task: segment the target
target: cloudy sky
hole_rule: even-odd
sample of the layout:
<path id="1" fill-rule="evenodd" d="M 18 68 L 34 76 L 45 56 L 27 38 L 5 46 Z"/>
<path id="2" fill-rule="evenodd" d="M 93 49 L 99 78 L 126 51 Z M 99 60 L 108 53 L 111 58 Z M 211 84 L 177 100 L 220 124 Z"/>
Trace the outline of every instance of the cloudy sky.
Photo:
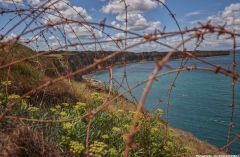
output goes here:
<path id="1" fill-rule="evenodd" d="M 126 23 L 125 4 L 119 0 L 52 0 L 51 3 L 44 4 L 45 0 L 0 0 L 0 10 L 13 9 L 27 9 L 21 15 L 14 13 L 3 13 L 1 17 L 0 30 L 0 34 L 4 35 L 5 40 L 11 39 L 25 31 L 30 31 L 25 35 L 21 36 L 21 42 L 31 41 L 29 45 L 38 50 L 46 50 L 64 46 L 65 44 L 78 42 L 79 43 L 105 41 L 115 39 L 120 39 L 125 37 L 125 32 L 111 28 L 102 28 L 91 23 L 99 23 L 105 21 L 106 25 L 125 30 Z M 215 26 L 223 25 L 225 23 L 228 30 L 240 33 L 240 4 L 239 0 L 203 0 L 199 1 L 187 0 L 162 0 L 163 3 L 171 10 L 179 24 L 181 29 L 195 27 L 199 26 L 198 22 L 205 23 L 209 21 Z M 127 6 L 127 29 L 141 35 L 153 33 L 157 30 L 162 30 L 166 27 L 165 32 L 169 32 L 178 31 L 178 27 L 166 8 L 161 5 L 157 0 L 125 0 Z M 200 50 L 218 50 L 222 49 L 227 50 L 232 48 L 233 42 L 228 36 L 224 35 L 217 40 L 217 34 L 210 34 L 205 36 L 203 43 L 197 48 Z M 113 42 L 98 44 L 90 44 L 82 46 L 78 46 L 74 49 L 81 50 L 97 50 L 101 49 L 108 50 L 116 50 L 125 46 L 118 43 L 119 48 Z M 153 42 L 149 42 L 134 47 L 129 50 L 137 52 L 146 51 L 167 51 L 167 48 Z M 158 40 L 173 47 L 182 41 L 180 36 L 174 36 Z M 74 23 L 66 23 L 47 29 L 39 29 L 35 30 L 33 29 L 50 23 L 63 22 L 63 19 L 78 21 Z M 30 13 L 29 8 L 35 8 L 42 5 L 49 8 L 43 13 Z M 142 41 L 141 37 L 136 39 L 127 39 L 127 47 Z M 188 50 L 195 49 L 196 40 L 192 40 L 185 45 Z M 91 22 L 90 24 L 79 25 L 80 22 Z M 240 46 L 239 39 L 237 37 L 237 45 Z M 184 38 L 189 37 L 189 34 L 184 34 Z M 128 34 L 128 37 L 137 37 L 133 35 Z M 32 19 L 36 20 L 31 23 Z M 26 30 L 24 28 L 28 26 Z"/>

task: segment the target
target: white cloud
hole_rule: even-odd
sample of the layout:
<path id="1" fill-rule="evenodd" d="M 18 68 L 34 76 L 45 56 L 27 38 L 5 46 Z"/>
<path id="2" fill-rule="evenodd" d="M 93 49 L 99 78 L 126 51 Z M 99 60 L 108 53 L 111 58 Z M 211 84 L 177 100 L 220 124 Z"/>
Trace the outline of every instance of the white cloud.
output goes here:
<path id="1" fill-rule="evenodd" d="M 50 9 L 55 10 L 57 9 L 58 11 L 63 10 L 65 10 L 69 8 L 71 3 L 70 2 L 69 0 L 59 0 L 61 1 L 57 0 L 51 0 L 50 2 L 49 0 L 49 5 Z"/>
<path id="2" fill-rule="evenodd" d="M 150 31 L 161 28 L 160 27 L 160 21 L 152 22 L 147 21 L 145 17 L 144 17 L 142 13 L 157 7 L 158 6 L 158 2 L 151 0 L 146 0 L 142 1 L 138 0 L 125 0 L 127 6 L 128 15 L 127 13 L 128 30 L 145 31 Z M 115 21 L 112 21 L 111 24 L 113 26 L 119 28 L 125 29 L 126 22 L 125 7 L 124 3 L 119 1 L 113 0 L 111 0 L 108 4 L 102 7 L 102 11 L 105 13 L 113 13 L 117 14 L 116 19 L 122 23 L 120 24 Z"/>
<path id="3" fill-rule="evenodd" d="M 192 25 L 198 25 L 197 22 L 206 23 L 207 21 L 211 21 L 212 26 L 221 26 L 225 24 L 226 22 L 226 24 L 225 28 L 230 31 L 236 30 L 235 31 L 236 33 L 240 33 L 240 26 L 239 28 L 240 22 L 240 3 L 235 3 L 237 4 L 232 4 L 224 8 L 224 10 L 220 11 L 217 13 L 202 20 L 196 20 L 189 22 Z M 231 36 L 223 33 L 218 39 L 216 33 L 214 34 L 208 34 L 204 36 L 205 41 L 203 41 L 198 49 L 210 50 L 231 49 L 233 45 L 233 40 L 228 38 Z M 195 48 L 195 41 L 197 40 L 193 40 L 185 44 L 186 48 L 190 50 Z M 174 41 L 172 38 L 171 42 L 176 45 L 180 41 Z M 239 37 L 236 37 L 236 40 L 239 40 Z"/>
<path id="4" fill-rule="evenodd" d="M 21 0 L 0 0 L 0 3 L 4 4 L 2 5 L 14 4 L 19 5 L 23 5 L 23 1 Z"/>
<path id="5" fill-rule="evenodd" d="M 51 40 L 59 40 L 59 38 L 55 36 L 53 36 L 53 35 L 48 38 Z"/>
<path id="6" fill-rule="evenodd" d="M 240 32 L 240 26 L 239 28 L 240 22 L 240 3 L 235 3 L 237 4 L 232 4 L 229 6 L 225 7 L 225 9 L 224 10 L 219 12 L 217 15 L 213 15 L 208 17 L 207 20 L 211 20 L 211 23 L 216 26 L 220 25 L 224 25 L 222 24 L 227 23 L 226 28 L 233 32 L 234 28 L 236 31 Z"/>
<path id="7" fill-rule="evenodd" d="M 187 17 L 188 16 L 192 16 L 196 15 L 203 14 L 203 12 L 204 11 L 201 10 L 197 11 L 191 12 L 185 15 Z"/>
<path id="8" fill-rule="evenodd" d="M 115 34 L 115 37 L 118 38 L 125 38 L 125 33 L 119 33 Z"/>
<path id="9" fill-rule="evenodd" d="M 151 22 L 149 23 L 149 27 L 146 29 L 152 31 L 160 29 L 160 26 L 161 22 L 159 21 L 155 22 Z"/>
<path id="10" fill-rule="evenodd" d="M 8 40 L 15 40 L 17 36 L 15 33 L 11 33 L 10 36 L 7 37 Z"/>
<path id="11" fill-rule="evenodd" d="M 128 9 L 127 11 L 131 13 L 142 13 L 146 11 L 157 7 L 158 3 L 156 1 L 148 0 L 125 0 L 126 3 L 128 7 L 127 9 Z M 107 4 L 107 5 L 102 7 L 102 11 L 105 13 L 120 13 L 124 12 L 125 6 L 123 2 L 121 4 L 120 1 L 112 0 Z"/>
<path id="12" fill-rule="evenodd" d="M 69 37 L 73 39 L 78 38 L 76 37 L 81 38 L 90 39 L 94 39 L 94 35 L 97 38 L 103 38 L 103 34 L 102 31 L 97 30 L 90 26 L 86 25 L 70 24 L 65 26 L 65 30 Z M 74 33 L 73 31 L 74 29 Z"/>
<path id="13" fill-rule="evenodd" d="M 28 0 L 26 1 L 32 5 L 38 5 L 42 3 L 40 0 Z"/>
<path id="14" fill-rule="evenodd" d="M 128 14 L 127 18 L 128 20 L 128 29 L 131 30 L 143 30 L 147 29 L 148 25 L 147 20 L 140 14 L 130 14 L 132 13 Z M 123 22 L 121 23 L 125 23 L 125 15 L 123 14 L 121 14 L 116 17 L 117 20 Z"/>
<path id="15" fill-rule="evenodd" d="M 70 6 L 70 2 L 67 0 L 61 0 L 63 1 L 59 1 L 56 3 L 52 2 L 53 5 L 49 8 L 51 9 L 49 14 L 46 14 L 45 17 L 44 22 L 46 23 L 50 23 L 61 22 L 63 18 L 62 18 L 63 16 L 65 20 L 66 19 L 78 21 L 82 21 L 86 20 L 87 21 L 92 20 L 92 17 L 87 13 L 86 9 L 85 9 L 81 7 L 74 6 L 72 7 Z"/>
<path id="16" fill-rule="evenodd" d="M 76 21 L 76 22 L 63 24 L 64 31 L 65 31 L 69 38 L 76 39 L 76 38 L 93 39 L 93 35 L 94 33 L 97 38 L 102 38 L 103 36 L 102 32 L 94 29 L 91 27 L 87 25 L 80 25 L 78 22 L 88 21 L 92 20 L 92 18 L 87 12 L 84 8 L 76 6 L 70 6 L 70 4 L 69 0 L 63 0 L 54 4 L 50 7 L 51 9 L 49 13 L 45 15 L 44 20 L 43 20 L 45 24 L 50 23 L 54 23 L 61 22 L 64 18 L 64 22 L 67 18 L 67 20 L 72 21 Z M 51 39 L 53 39 L 52 36 Z"/>
<path id="17" fill-rule="evenodd" d="M 111 25 L 117 28 L 120 28 L 122 26 L 115 21 L 113 21 L 112 20 Z"/>
<path id="18" fill-rule="evenodd" d="M 46 44 L 46 48 L 49 49 L 48 45 L 50 46 L 51 48 L 55 49 L 60 47 L 65 44 L 62 44 L 64 43 L 57 41 L 53 41 L 55 42 L 49 42 L 48 44 L 47 46 Z"/>
<path id="19" fill-rule="evenodd" d="M 146 31 L 152 31 L 156 29 L 160 29 L 160 21 L 154 22 L 150 22 L 145 19 L 142 14 L 129 13 L 127 16 L 128 20 L 127 27 L 128 25 L 128 30 Z M 123 23 L 122 27 L 121 25 L 116 23 L 116 21 L 112 21 L 111 24 L 115 27 L 119 28 L 120 26 L 123 29 L 125 29 L 125 14 L 119 14 L 116 18 L 117 20 L 122 22 Z"/>

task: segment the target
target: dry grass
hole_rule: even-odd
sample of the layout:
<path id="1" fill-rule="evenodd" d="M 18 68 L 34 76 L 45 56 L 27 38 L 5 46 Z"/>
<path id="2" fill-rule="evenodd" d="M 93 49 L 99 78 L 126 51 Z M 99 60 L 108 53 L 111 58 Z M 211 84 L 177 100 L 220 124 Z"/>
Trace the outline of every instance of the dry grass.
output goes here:
<path id="1" fill-rule="evenodd" d="M 190 147 L 191 149 L 191 153 L 193 156 L 198 155 L 202 152 L 218 152 L 219 156 L 220 155 L 225 154 L 227 153 L 223 152 L 219 152 L 217 151 L 220 150 L 219 149 L 208 143 L 200 140 L 193 136 L 191 133 L 182 131 L 182 130 L 174 128 L 174 130 L 173 135 L 177 137 L 182 143 L 183 146 L 186 147 Z"/>
<path id="2" fill-rule="evenodd" d="M 69 156 L 69 157 L 74 156 L 70 153 L 64 152 L 63 151 L 57 144 L 51 141 L 51 140 L 44 137 L 43 133 L 39 132 L 38 130 L 34 129 L 29 126 L 22 124 L 23 125 L 18 125 L 12 129 L 10 133 L 6 133 L 2 131 L 0 135 L 0 156 L 3 157 L 38 157 Z"/>

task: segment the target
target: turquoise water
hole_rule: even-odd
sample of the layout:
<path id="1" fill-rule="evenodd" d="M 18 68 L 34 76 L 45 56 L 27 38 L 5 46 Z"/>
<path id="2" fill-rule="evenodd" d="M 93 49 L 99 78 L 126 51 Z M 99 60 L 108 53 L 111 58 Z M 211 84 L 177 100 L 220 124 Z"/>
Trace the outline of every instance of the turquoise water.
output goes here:
<path id="1" fill-rule="evenodd" d="M 206 141 L 214 145 L 219 148 L 226 145 L 230 119 L 231 109 L 228 105 L 232 103 L 232 79 L 224 75 L 206 71 L 184 71 L 180 73 L 171 94 L 170 103 L 168 110 L 168 119 L 170 126 L 178 128 L 191 133 L 198 138 L 204 141 Z M 150 110 L 164 94 L 173 80 L 176 74 L 174 73 L 158 78 L 153 84 L 146 100 L 144 107 Z M 127 77 L 130 87 L 147 79 L 151 74 L 155 66 L 155 62 L 148 62 L 146 63 L 140 63 L 127 66 Z M 234 127 L 231 134 L 232 139 L 234 139 L 236 134 L 240 134 L 240 85 L 238 81 L 235 87 L 235 104 L 233 121 Z M 221 56 L 205 58 L 203 59 L 215 64 L 219 64 L 226 68 L 232 64 L 232 56 Z M 113 76 L 119 83 L 122 80 L 124 68 L 122 67 L 113 70 Z M 240 154 L 240 140 L 239 140 L 230 146 L 230 154 Z M 144 84 L 131 91 L 138 100 L 139 100 L 146 84 Z M 95 75 L 94 78 L 107 82 L 109 78 L 108 72 L 100 72 Z M 198 67 L 212 67 L 199 61 L 193 59 L 188 61 L 187 65 L 192 66 L 195 62 Z M 174 68 L 178 68 L 181 62 L 180 60 L 174 60 L 166 63 Z M 161 108 L 166 113 L 166 104 L 168 97 L 167 95 L 162 103 L 157 106 L 157 108 Z M 236 63 L 240 64 L 240 51 L 238 51 L 237 54 Z M 164 67 L 159 73 L 159 74 L 170 70 Z M 237 67 L 237 72 L 240 73 L 240 66 L 239 64 Z M 127 88 L 126 82 L 124 80 L 124 87 Z M 125 91 L 121 87 L 120 92 Z M 126 95 L 131 99 L 130 94 Z M 162 117 L 166 119 L 166 114 Z"/>

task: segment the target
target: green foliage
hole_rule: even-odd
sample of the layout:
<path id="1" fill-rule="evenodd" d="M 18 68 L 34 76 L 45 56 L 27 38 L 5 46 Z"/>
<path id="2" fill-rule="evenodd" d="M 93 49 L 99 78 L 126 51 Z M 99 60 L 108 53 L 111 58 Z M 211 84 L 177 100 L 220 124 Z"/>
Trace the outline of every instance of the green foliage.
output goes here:
<path id="1" fill-rule="evenodd" d="M 125 148 L 125 141 L 127 137 L 127 134 L 130 130 L 133 118 L 136 112 L 131 111 L 127 112 L 120 110 L 114 113 L 106 110 L 98 113 L 92 120 L 89 135 L 89 156 L 99 157 L 104 156 L 110 156 L 112 157 L 121 156 Z M 168 129 L 164 123 L 160 121 L 160 117 L 163 112 L 161 109 L 157 109 L 156 112 L 158 116 L 148 115 L 147 120 L 140 112 L 140 118 L 137 125 L 139 129 L 134 138 L 134 141 L 136 145 L 136 149 L 131 149 L 130 156 L 157 156 L 155 157 L 164 156 L 172 156 L 178 154 L 188 154 L 190 149 L 182 147 L 181 143 L 172 135 L 173 129 Z M 59 146 L 66 147 L 76 156 L 84 156 L 86 141 L 87 127 L 89 123 L 90 119 L 86 119 L 82 119 L 61 123 L 52 123 L 51 125 L 44 129 L 45 134 L 50 135 L 54 139 L 59 142 Z M 18 103 L 10 114 L 33 119 L 43 119 L 64 120 L 84 115 L 87 111 L 86 104 L 81 102 L 73 104 L 64 103 L 56 105 L 48 110 L 45 110 L 32 105 L 28 102 L 28 98 L 25 98 Z M 92 93 L 93 105 L 94 109 L 102 103 L 103 99 L 99 93 Z M 15 100 L 19 98 L 19 95 L 12 94 L 14 95 L 9 95 L 4 104 L 6 108 L 11 100 Z M 43 129 L 40 123 L 32 122 L 28 125 Z M 1 94 L 2 97 L 5 94 Z"/>

